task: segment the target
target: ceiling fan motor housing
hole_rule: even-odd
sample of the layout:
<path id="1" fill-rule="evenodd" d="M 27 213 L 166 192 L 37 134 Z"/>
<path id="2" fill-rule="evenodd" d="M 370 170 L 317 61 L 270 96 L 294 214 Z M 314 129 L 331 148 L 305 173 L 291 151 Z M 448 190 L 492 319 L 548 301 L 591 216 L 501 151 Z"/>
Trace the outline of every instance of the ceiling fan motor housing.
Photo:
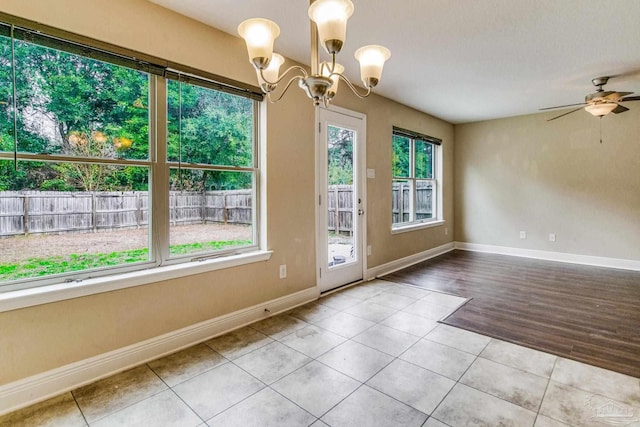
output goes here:
<path id="1" fill-rule="evenodd" d="M 601 91 L 603 86 L 607 84 L 609 77 L 607 76 L 602 76 L 604 77 L 599 77 L 592 79 L 592 82 L 594 86 L 598 87 L 599 91 Z"/>

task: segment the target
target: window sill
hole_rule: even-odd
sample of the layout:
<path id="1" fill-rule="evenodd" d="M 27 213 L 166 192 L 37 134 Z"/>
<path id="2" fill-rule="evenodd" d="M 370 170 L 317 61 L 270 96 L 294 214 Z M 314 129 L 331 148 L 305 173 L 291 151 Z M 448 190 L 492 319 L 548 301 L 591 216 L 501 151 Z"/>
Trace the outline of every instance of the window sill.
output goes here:
<path id="1" fill-rule="evenodd" d="M 391 229 L 391 234 L 398 234 L 408 232 L 440 226 L 445 224 L 446 220 L 434 220 L 432 221 L 417 223 L 408 224 L 403 226 L 396 227 Z"/>
<path id="2" fill-rule="evenodd" d="M 184 263 L 163 267 L 159 267 L 127 273 L 90 279 L 68 283 L 62 283 L 8 292 L 0 294 L 0 313 L 4 312 L 43 304 L 75 298 L 163 281 L 258 262 L 269 260 L 273 251 L 257 251 L 201 261 Z"/>

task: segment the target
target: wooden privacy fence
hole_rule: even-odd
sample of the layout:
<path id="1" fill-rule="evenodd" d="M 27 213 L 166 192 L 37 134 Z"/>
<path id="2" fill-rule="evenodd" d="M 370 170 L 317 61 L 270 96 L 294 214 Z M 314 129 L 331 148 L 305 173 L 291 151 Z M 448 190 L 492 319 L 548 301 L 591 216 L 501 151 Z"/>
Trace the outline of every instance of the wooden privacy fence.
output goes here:
<path id="1" fill-rule="evenodd" d="M 394 182 L 392 188 L 392 224 L 410 221 L 410 208 L 411 190 L 409 182 Z M 432 190 L 434 188 L 430 182 L 418 181 L 416 191 L 415 209 L 416 213 L 416 220 L 434 217 L 432 210 L 433 206 Z"/>
<path id="2" fill-rule="evenodd" d="M 0 236 L 6 236 L 43 233 L 87 232 L 144 227 L 148 226 L 149 201 L 147 192 L 80 192 L 24 191 L 20 192 L 0 192 Z M 202 192 L 170 192 L 170 221 L 172 225 L 215 223 L 252 224 L 252 190 L 228 190 Z M 351 234 L 353 226 L 353 198 L 351 185 L 333 185 L 328 187 L 328 230 L 340 234 Z M 392 214 L 394 223 L 409 220 L 409 205 L 410 189 L 408 183 L 394 183 L 392 193 Z M 416 211 L 418 219 L 430 218 L 432 214 L 432 188 L 430 183 L 421 183 L 416 192 Z"/>
<path id="3" fill-rule="evenodd" d="M 351 234 L 353 228 L 352 224 L 353 220 L 353 198 L 351 185 L 330 185 L 328 188 L 327 206 L 328 210 L 328 230 L 340 234 Z"/>
<path id="4" fill-rule="evenodd" d="M 352 185 L 333 185 L 328 187 L 328 198 L 327 202 L 328 210 L 328 230 L 340 234 L 351 234 L 352 230 L 353 212 L 353 206 Z M 409 183 L 394 182 L 392 188 L 392 215 L 393 223 L 402 222 L 406 222 L 410 220 L 410 201 L 411 191 Z M 433 206 L 432 200 L 433 187 L 431 182 L 418 181 L 416 191 L 415 207 L 417 220 L 434 217 L 432 210 Z"/>
<path id="5" fill-rule="evenodd" d="M 95 231 L 147 227 L 148 223 L 149 200 L 147 192 L 76 192 L 29 191 L 25 192 L 0 192 L 0 236 L 9 236 L 36 233 L 90 232 Z M 170 192 L 170 220 L 172 225 L 192 224 L 214 222 L 244 224 L 252 224 L 252 190 L 228 190 L 227 191 L 191 192 Z"/>

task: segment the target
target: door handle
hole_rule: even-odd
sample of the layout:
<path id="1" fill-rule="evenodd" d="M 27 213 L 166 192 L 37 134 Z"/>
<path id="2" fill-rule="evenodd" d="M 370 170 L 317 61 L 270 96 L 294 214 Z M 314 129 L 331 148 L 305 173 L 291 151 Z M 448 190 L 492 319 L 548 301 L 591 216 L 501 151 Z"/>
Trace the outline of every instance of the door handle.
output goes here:
<path id="1" fill-rule="evenodd" d="M 363 215 L 364 213 L 365 212 L 361 209 L 358 209 L 358 215 Z"/>

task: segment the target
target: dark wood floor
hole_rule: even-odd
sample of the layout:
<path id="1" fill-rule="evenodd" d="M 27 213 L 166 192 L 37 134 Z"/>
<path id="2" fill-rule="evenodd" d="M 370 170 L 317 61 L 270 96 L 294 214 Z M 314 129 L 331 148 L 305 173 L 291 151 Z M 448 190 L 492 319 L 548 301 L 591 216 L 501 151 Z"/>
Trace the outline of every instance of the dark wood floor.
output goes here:
<path id="1" fill-rule="evenodd" d="M 594 267 L 464 251 L 454 251 L 382 277 L 392 281 L 406 283 L 471 298 L 469 302 L 446 319 L 444 323 L 575 360 L 634 376 L 640 378 L 640 272 Z"/>

